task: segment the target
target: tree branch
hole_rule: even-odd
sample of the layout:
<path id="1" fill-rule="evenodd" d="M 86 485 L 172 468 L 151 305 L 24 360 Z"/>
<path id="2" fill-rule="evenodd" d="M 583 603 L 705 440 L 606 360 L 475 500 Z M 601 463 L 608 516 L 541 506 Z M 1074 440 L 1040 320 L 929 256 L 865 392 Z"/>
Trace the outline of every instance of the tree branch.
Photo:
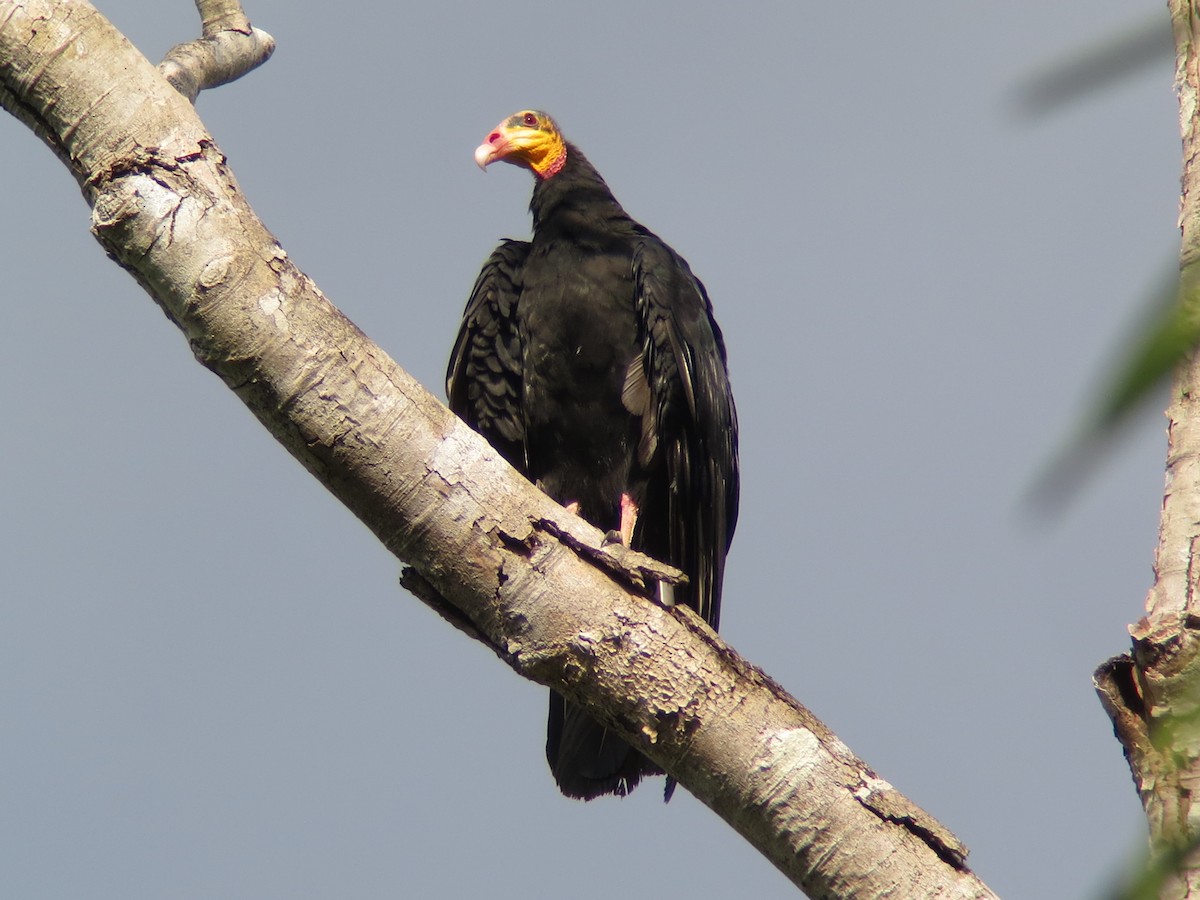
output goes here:
<path id="1" fill-rule="evenodd" d="M 159 71 L 176 90 L 193 103 L 200 92 L 233 81 L 265 62 L 275 50 L 275 40 L 266 32 L 252 27 L 238 0 L 195 0 L 202 19 L 202 38 L 178 45 L 168 52 L 159 66 Z"/>
<path id="2" fill-rule="evenodd" d="M 733 651 L 690 610 L 654 604 L 655 582 L 678 574 L 625 548 L 605 547 L 601 533 L 536 490 L 347 320 L 295 265 L 249 208 L 222 155 L 187 101 L 83 0 L 0 0 L 0 88 L 19 109 L 28 109 L 63 149 L 92 206 L 93 232 L 110 256 L 133 275 L 185 334 L 197 358 L 225 382 L 289 451 L 418 574 L 406 578 L 419 595 L 524 676 L 553 687 L 618 731 L 738 830 L 793 881 L 815 897 L 941 896 L 969 898 L 994 896 L 964 865 L 966 849 L 944 828 L 875 774 L 803 706 Z"/>

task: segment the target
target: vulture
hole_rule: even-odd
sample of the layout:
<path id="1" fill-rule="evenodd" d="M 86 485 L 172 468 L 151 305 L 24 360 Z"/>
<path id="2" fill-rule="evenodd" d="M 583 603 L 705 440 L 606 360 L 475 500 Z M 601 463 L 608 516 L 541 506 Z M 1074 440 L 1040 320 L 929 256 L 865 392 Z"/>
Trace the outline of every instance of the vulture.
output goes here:
<path id="1" fill-rule="evenodd" d="M 737 420 L 727 372 L 726 351 L 706 290 L 680 255 L 626 213 L 595 168 L 545 112 L 524 109 L 501 122 L 474 153 L 481 169 L 498 160 L 529 168 L 534 177 L 531 241 L 504 240 L 485 262 L 467 302 L 446 375 L 449 407 L 542 491 L 627 546 L 674 565 L 687 575 L 687 583 L 660 593 L 664 602 L 687 604 L 717 628 L 726 556 L 737 520 L 739 487 Z M 625 795 L 645 776 L 663 774 L 653 763 L 552 690 L 546 751 L 550 768 L 563 795 L 587 800 L 604 794 Z"/>

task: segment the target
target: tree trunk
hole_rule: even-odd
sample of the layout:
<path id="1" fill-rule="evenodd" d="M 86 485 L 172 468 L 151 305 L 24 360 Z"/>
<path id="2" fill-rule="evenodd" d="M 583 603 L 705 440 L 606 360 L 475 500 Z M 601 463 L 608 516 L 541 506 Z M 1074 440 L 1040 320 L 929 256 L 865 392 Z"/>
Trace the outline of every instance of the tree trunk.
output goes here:
<path id="1" fill-rule="evenodd" d="M 1154 570 L 1154 582 L 1146 600 L 1146 615 L 1131 627 L 1132 653 L 1106 661 L 1095 673 L 1096 688 L 1121 742 L 1148 819 L 1152 859 L 1169 872 L 1161 890 L 1162 897 L 1195 896 L 1200 890 L 1200 854 L 1195 853 L 1200 827 L 1200 745 L 1200 600 L 1195 596 L 1200 579 L 1200 356 L 1195 355 L 1178 370 L 1169 416 L 1166 484 Z M 1182 241 L 1179 301 L 1190 315 L 1200 314 L 1200 93 L 1200 59 L 1197 55 L 1200 21 L 1192 0 L 1169 0 L 1177 53 L 1177 82 L 1183 150 L 1181 218 Z"/>
<path id="2" fill-rule="evenodd" d="M 94 8 L 81 0 L 0 0 L 0 104 L 33 129 L 69 167 L 92 208 L 93 232 L 110 256 L 131 273 L 186 335 L 197 358 L 227 384 L 289 451 L 415 572 L 406 577 L 415 592 L 521 674 L 562 692 L 618 731 L 726 820 L 812 897 L 992 897 L 991 892 L 964 866 L 965 850 L 949 832 L 882 780 L 792 697 L 741 658 L 688 609 L 656 606 L 654 584 L 679 574 L 639 554 L 602 544 L 602 534 L 534 489 L 346 319 L 295 266 L 248 206 L 221 153 L 183 94 L 232 78 L 269 56 L 270 36 L 251 30 L 234 2 L 198 0 L 205 26 L 203 46 L 176 48 L 156 70 Z"/>

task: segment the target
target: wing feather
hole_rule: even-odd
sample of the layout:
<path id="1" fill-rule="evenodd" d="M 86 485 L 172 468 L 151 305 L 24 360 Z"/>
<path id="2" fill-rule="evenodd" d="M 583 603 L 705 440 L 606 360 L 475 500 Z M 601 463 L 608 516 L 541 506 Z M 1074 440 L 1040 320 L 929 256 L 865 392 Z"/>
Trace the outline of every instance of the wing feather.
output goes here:
<path id="1" fill-rule="evenodd" d="M 681 257 L 650 233 L 635 242 L 633 261 L 642 346 L 638 359 L 647 391 L 639 456 L 646 450 L 660 459 L 638 459 L 648 469 L 659 463 L 666 469 L 661 492 L 649 491 L 649 509 L 643 509 L 645 547 L 649 552 L 664 552 L 667 559 L 690 575 L 685 599 L 714 627 L 718 626 L 725 558 L 737 520 L 739 483 L 736 412 L 728 379 L 725 345 L 704 287 Z M 666 522 L 667 547 L 656 547 L 649 531 L 657 522 Z M 636 396 L 638 391 L 629 387 L 639 379 L 631 373 L 626 380 L 626 393 Z"/>
<path id="2" fill-rule="evenodd" d="M 530 246 L 527 242 L 507 240 L 500 244 L 484 264 L 468 300 L 447 370 L 446 390 L 450 408 L 483 436 L 514 466 L 525 469 L 525 426 L 521 409 L 522 387 L 522 348 L 516 313 L 523 282 L 522 273 Z"/>

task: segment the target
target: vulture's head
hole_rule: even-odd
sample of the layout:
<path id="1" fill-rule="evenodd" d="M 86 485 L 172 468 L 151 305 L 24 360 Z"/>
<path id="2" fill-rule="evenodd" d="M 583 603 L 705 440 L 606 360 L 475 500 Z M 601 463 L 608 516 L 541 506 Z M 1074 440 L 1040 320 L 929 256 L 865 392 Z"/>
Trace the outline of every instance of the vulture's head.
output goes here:
<path id="1" fill-rule="evenodd" d="M 540 178 L 547 178 L 557 173 L 563 166 L 567 153 L 566 145 L 553 119 L 545 113 L 537 110 L 523 110 L 507 118 L 492 130 L 484 142 L 475 150 L 474 158 L 481 169 L 498 160 L 526 167 Z"/>

